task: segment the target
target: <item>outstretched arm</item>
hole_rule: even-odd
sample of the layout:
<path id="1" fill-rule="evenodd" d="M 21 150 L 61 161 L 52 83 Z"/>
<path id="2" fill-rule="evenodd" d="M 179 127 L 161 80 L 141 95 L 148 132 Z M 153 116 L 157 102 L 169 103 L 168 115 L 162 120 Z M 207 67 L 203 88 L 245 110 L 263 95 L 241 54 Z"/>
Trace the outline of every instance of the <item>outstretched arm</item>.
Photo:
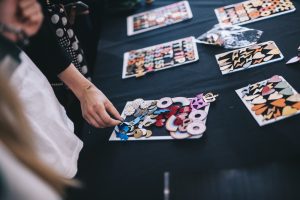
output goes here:
<path id="1" fill-rule="evenodd" d="M 115 126 L 121 123 L 122 119 L 123 120 L 119 113 L 113 105 L 103 93 L 94 85 L 79 72 L 73 64 L 71 65 L 57 76 L 69 87 L 79 100 L 81 105 L 82 113 L 83 116 L 87 122 L 95 127 L 100 128 Z"/>

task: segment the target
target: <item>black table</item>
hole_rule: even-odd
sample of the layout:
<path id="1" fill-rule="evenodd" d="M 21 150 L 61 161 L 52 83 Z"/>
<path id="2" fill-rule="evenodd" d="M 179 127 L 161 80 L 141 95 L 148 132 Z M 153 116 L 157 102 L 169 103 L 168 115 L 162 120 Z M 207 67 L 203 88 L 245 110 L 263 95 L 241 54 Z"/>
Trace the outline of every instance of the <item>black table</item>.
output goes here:
<path id="1" fill-rule="evenodd" d="M 126 37 L 126 16 L 110 16 L 102 20 L 102 32 L 99 44 L 94 80 L 95 84 L 107 95 L 121 113 L 126 102 L 137 98 L 156 99 L 167 96 L 173 97 L 178 96 L 192 97 L 201 92 L 208 92 L 212 91 L 220 95 L 216 103 L 211 106 L 207 122 L 207 130 L 204 137 L 198 140 L 170 141 L 108 142 L 112 129 L 92 129 L 86 125 L 84 133 L 85 146 L 80 158 L 78 178 L 87 185 L 83 190 L 71 192 L 70 199 L 149 199 L 153 200 L 163 199 L 163 173 L 168 170 L 171 175 L 170 181 L 171 199 L 231 199 L 299 199 L 300 173 L 300 115 L 260 128 L 237 95 L 234 90 L 255 82 L 267 79 L 276 74 L 283 76 L 296 90 L 300 91 L 300 64 L 289 66 L 285 65 L 286 60 L 295 55 L 300 44 L 300 14 L 298 10 L 293 13 L 249 24 L 244 26 L 251 28 L 259 29 L 265 31 L 260 41 L 274 40 L 286 58 L 282 61 L 223 76 L 218 68 L 214 55 L 227 50 L 210 46 L 198 45 L 199 61 L 194 63 L 154 73 L 139 79 L 132 78 L 124 80 L 121 79 L 124 52 L 190 36 L 198 36 L 208 30 L 218 21 L 214 13 L 214 8 L 239 2 L 238 0 L 189 0 L 194 16 L 192 20 L 130 37 Z M 156 2 L 151 8 L 167 5 L 175 1 L 161 0 Z M 300 9 L 300 1 L 293 1 L 296 8 Z M 149 9 L 149 7 L 142 7 L 137 12 Z"/>

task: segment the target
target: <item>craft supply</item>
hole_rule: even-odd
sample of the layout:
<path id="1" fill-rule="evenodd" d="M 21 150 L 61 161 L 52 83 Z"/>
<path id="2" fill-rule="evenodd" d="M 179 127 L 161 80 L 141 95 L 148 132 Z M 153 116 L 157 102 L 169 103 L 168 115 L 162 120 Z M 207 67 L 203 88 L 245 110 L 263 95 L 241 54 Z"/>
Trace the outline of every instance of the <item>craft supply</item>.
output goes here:
<path id="1" fill-rule="evenodd" d="M 300 105 L 300 96 L 294 88 L 281 76 L 275 75 L 269 79 L 250 85 L 240 89 L 236 90 L 236 92 L 239 96 L 257 122 L 261 126 L 266 125 L 272 123 L 300 113 L 300 107 L 297 105 Z M 255 91 L 257 93 L 254 95 Z M 249 91 L 245 92 L 242 91 Z"/>
<path id="2" fill-rule="evenodd" d="M 276 44 L 272 41 L 262 43 L 253 45 L 249 47 L 244 48 L 220 54 L 219 54 L 215 56 L 222 74 L 224 75 L 226 74 L 235 72 L 243 70 L 250 68 L 259 66 L 278 61 L 283 59 L 283 56 L 280 51 Z"/>
<path id="3" fill-rule="evenodd" d="M 127 35 L 129 36 L 137 34 L 156 29 L 162 27 L 178 23 L 193 18 L 192 13 L 188 1 L 180 1 L 169 5 L 148 11 L 136 14 L 128 17 L 127 20 Z"/>
<path id="4" fill-rule="evenodd" d="M 114 141 L 133 140 L 161 140 L 170 139 L 201 138 L 206 128 L 205 124 L 210 104 L 211 102 L 215 101 L 218 95 L 211 93 L 202 94 L 202 93 L 193 98 L 179 97 L 164 97 L 157 101 L 150 100 L 146 101 L 142 99 L 138 99 L 127 103 L 122 114 L 125 121 L 121 124 L 115 127 L 115 129 L 111 136 L 110 140 Z M 158 135 L 153 131 L 157 129 L 163 129 L 166 133 L 163 135 Z M 195 110 L 195 100 L 203 103 L 200 107 L 198 106 Z"/>
<path id="5" fill-rule="evenodd" d="M 215 9 L 215 13 L 218 19 L 219 23 L 224 24 L 240 25 L 249 23 L 269 18 L 289 13 L 295 11 L 296 9 L 292 2 L 289 0 L 251 0 Z"/>
<path id="6" fill-rule="evenodd" d="M 172 105 L 173 101 L 172 100 L 170 97 L 165 97 L 161 99 L 157 102 L 157 107 L 160 108 L 166 108 Z"/>
<path id="7" fill-rule="evenodd" d="M 202 120 L 206 119 L 207 113 L 205 111 L 201 110 L 195 110 L 191 112 L 189 116 L 189 118 L 195 122 L 196 121 L 204 121 Z"/>
<path id="8" fill-rule="evenodd" d="M 256 44 L 263 32 L 259 30 L 251 29 L 234 25 L 228 25 L 216 24 L 212 29 L 198 37 L 197 40 L 198 43 L 213 45 L 219 46 L 223 47 L 227 49 L 232 49 L 241 48 Z"/>
<path id="9" fill-rule="evenodd" d="M 181 39 L 153 46 L 127 52 L 124 55 L 123 69 L 122 76 L 123 79 L 133 77 L 141 77 L 148 73 L 166 69 L 173 67 L 182 65 L 197 61 L 199 59 L 198 54 L 196 42 L 194 37 L 189 37 Z"/>
<path id="10" fill-rule="evenodd" d="M 199 122 L 193 122 L 188 125 L 187 128 L 186 127 L 188 133 L 192 135 L 199 135 L 203 136 L 202 135 L 206 129 L 206 127 L 204 123 L 197 121 Z"/>

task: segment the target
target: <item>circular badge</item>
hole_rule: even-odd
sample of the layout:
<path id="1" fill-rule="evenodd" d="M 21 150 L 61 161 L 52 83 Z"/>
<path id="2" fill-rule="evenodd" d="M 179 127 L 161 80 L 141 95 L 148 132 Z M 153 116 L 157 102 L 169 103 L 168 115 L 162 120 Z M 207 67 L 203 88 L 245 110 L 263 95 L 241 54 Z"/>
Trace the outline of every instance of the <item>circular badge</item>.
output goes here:
<path id="1" fill-rule="evenodd" d="M 172 103 L 173 103 L 171 98 L 169 97 L 165 97 L 161 99 L 157 102 L 157 107 L 160 108 L 166 108 L 172 105 Z"/>
<path id="2" fill-rule="evenodd" d="M 206 120 L 207 114 L 205 111 L 201 110 L 195 110 L 191 112 L 189 116 L 190 119 L 194 121 L 203 121 L 205 118 Z"/>
<path id="3" fill-rule="evenodd" d="M 192 135 L 200 135 L 204 133 L 206 129 L 206 128 L 205 124 L 199 121 L 197 122 L 193 122 L 188 125 L 187 128 L 186 127 L 188 133 Z"/>
<path id="4" fill-rule="evenodd" d="M 135 110 L 133 106 L 130 105 L 126 107 L 124 111 L 124 113 L 126 116 L 130 116 L 134 114 L 135 112 Z"/>

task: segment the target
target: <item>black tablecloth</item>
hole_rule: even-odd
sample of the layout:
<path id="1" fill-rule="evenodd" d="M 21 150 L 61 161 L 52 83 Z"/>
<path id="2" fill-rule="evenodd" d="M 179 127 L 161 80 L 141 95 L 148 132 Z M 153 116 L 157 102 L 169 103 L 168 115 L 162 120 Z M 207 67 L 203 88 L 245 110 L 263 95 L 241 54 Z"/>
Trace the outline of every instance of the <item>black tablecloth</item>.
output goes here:
<path id="1" fill-rule="evenodd" d="M 300 147 L 300 115 L 260 128 L 234 91 L 255 82 L 267 79 L 276 74 L 283 76 L 296 90 L 300 91 L 300 64 L 289 66 L 285 65 L 286 60 L 297 54 L 297 48 L 300 44 L 300 11 L 249 24 L 244 26 L 264 31 L 260 42 L 274 40 L 286 58 L 282 61 L 223 76 L 218 68 L 214 55 L 227 50 L 210 46 L 198 45 L 199 61 L 194 63 L 157 72 L 138 79 L 132 78 L 125 80 L 121 79 L 124 52 L 190 36 L 198 36 L 210 29 L 214 24 L 218 23 L 214 12 L 214 8 L 240 2 L 236 0 L 195 0 L 190 2 L 194 18 L 192 20 L 130 37 L 126 36 L 126 16 L 110 16 L 102 19 L 102 31 L 95 71 L 93 79 L 96 85 L 107 95 L 121 113 L 126 102 L 137 98 L 156 99 L 167 96 L 172 97 L 181 96 L 192 97 L 201 92 L 214 92 L 219 94 L 219 98 L 210 108 L 205 136 L 198 140 L 170 141 L 108 142 L 112 129 L 92 129 L 87 126 L 84 133 L 85 146 L 80 158 L 78 177 L 86 184 L 86 188 L 80 192 L 75 192 L 71 198 L 78 199 L 163 199 L 163 172 L 170 171 L 171 175 L 171 199 L 283 199 L 284 195 L 290 195 L 288 199 L 299 199 L 300 194 L 297 189 L 300 184 L 300 173 L 295 166 L 300 167 L 299 161 Z M 141 7 L 137 12 L 169 4 L 175 1 L 156 1 L 152 7 Z M 294 5 L 300 9 L 300 1 L 293 1 Z"/>

